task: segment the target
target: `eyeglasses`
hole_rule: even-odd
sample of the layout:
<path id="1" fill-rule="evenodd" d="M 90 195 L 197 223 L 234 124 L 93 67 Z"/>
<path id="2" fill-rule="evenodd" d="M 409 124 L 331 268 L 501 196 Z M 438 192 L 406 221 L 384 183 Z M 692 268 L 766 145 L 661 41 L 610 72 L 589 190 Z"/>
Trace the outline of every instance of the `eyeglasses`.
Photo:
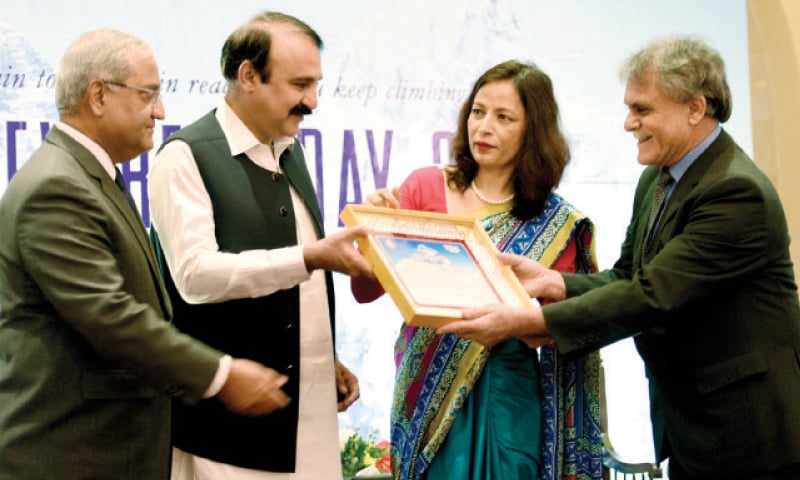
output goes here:
<path id="1" fill-rule="evenodd" d="M 143 94 L 146 102 L 150 104 L 151 107 L 154 107 L 161 99 L 161 91 L 158 89 L 152 89 L 141 87 L 134 86 L 123 83 L 105 80 L 102 80 L 104 84 L 118 87 L 131 89 L 139 92 Z"/>

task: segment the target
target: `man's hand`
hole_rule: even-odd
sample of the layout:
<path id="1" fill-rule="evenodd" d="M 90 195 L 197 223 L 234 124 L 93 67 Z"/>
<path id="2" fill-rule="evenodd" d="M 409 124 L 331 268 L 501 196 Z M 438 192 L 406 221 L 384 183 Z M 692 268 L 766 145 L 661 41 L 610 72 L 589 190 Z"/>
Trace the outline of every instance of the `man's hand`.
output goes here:
<path id="1" fill-rule="evenodd" d="M 343 398 L 338 404 L 338 411 L 343 412 L 360 397 L 360 392 L 357 377 L 337 359 L 335 363 L 335 368 L 337 393 Z"/>
<path id="2" fill-rule="evenodd" d="M 562 276 L 556 271 L 548 269 L 535 260 L 523 256 L 505 253 L 498 253 L 497 258 L 503 263 L 510 266 L 526 291 L 531 298 L 545 299 L 555 301 L 566 299 L 566 286 Z"/>
<path id="3" fill-rule="evenodd" d="M 534 348 L 552 342 L 549 332 L 539 307 L 512 307 L 502 304 L 495 304 L 479 307 L 462 309 L 462 320 L 449 323 L 437 329 L 437 334 L 455 333 L 460 337 L 473 340 L 485 346 L 490 347 L 507 339 L 514 337 L 519 338 Z"/>
<path id="4" fill-rule="evenodd" d="M 397 186 L 391 189 L 385 188 L 376 190 L 376 191 L 366 196 L 362 204 L 363 205 L 378 207 L 392 208 L 396 209 L 400 207 L 400 190 Z"/>
<path id="5" fill-rule="evenodd" d="M 233 359 L 227 380 L 216 397 L 232 412 L 247 416 L 259 416 L 266 415 L 287 406 L 291 400 L 280 388 L 288 381 L 288 377 L 258 363 L 247 359 Z"/>
<path id="6" fill-rule="evenodd" d="M 370 233 L 368 227 L 361 225 L 344 229 L 331 235 L 304 246 L 303 250 L 306 267 L 309 272 L 318 269 L 340 272 L 352 276 L 362 276 L 374 278 L 370 264 L 354 245 L 357 238 L 366 236 Z"/>
<path id="7" fill-rule="evenodd" d="M 351 278 L 351 289 L 356 299 L 359 303 L 365 303 L 373 301 L 385 293 L 380 283 L 373 277 L 360 276 Z M 394 208 L 396 209 L 400 207 L 400 190 L 397 186 L 391 189 L 385 188 L 379 189 L 365 197 L 362 205 L 375 207 Z"/>

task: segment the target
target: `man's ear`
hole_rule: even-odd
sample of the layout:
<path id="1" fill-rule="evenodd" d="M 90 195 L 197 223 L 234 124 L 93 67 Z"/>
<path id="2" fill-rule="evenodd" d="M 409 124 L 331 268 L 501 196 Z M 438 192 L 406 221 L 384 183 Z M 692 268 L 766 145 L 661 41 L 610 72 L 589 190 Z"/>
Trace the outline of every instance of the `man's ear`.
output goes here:
<path id="1" fill-rule="evenodd" d="M 250 92 L 254 89 L 257 82 L 260 81 L 259 75 L 251 61 L 245 60 L 240 65 L 237 71 L 237 78 L 240 88 L 246 92 Z"/>
<path id="2" fill-rule="evenodd" d="M 85 95 L 86 101 L 89 107 L 94 114 L 101 117 L 107 107 L 107 100 L 108 100 L 104 82 L 98 79 L 96 79 L 91 81 L 87 87 Z"/>
<path id="3" fill-rule="evenodd" d="M 701 94 L 697 94 L 688 101 L 687 103 L 689 110 L 689 123 L 692 125 L 696 125 L 704 118 L 706 114 L 707 100 L 705 96 Z"/>

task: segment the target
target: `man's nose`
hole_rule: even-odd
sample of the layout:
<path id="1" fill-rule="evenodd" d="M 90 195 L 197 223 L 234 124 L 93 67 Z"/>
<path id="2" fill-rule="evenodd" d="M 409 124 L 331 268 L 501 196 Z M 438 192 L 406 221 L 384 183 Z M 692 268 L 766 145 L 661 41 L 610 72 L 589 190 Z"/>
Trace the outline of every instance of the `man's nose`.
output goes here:
<path id="1" fill-rule="evenodd" d="M 158 97 L 157 101 L 153 105 L 152 113 L 152 117 L 156 119 L 163 120 L 165 117 L 165 107 L 162 98 Z"/>
<path id="2" fill-rule="evenodd" d="M 309 109 L 314 110 L 318 107 L 318 100 L 317 87 L 315 86 L 310 88 L 306 94 L 303 99 L 303 104 L 307 106 Z"/>
<path id="3" fill-rule="evenodd" d="M 641 125 L 639 120 L 636 116 L 629 112 L 626 116 L 624 123 L 624 129 L 627 131 L 632 131 L 638 129 Z"/>

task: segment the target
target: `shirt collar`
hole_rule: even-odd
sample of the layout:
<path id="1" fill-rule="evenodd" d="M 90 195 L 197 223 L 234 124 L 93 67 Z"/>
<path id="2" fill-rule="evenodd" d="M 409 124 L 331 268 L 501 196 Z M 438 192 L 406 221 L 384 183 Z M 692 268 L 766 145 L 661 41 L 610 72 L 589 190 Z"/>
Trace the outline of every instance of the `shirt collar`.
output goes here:
<path id="1" fill-rule="evenodd" d="M 215 116 L 220 125 L 227 140 L 232 154 L 235 156 L 249 151 L 262 145 L 250 130 L 227 103 L 223 98 L 222 106 L 216 110 Z M 294 144 L 294 137 L 281 137 L 273 141 L 272 147 L 275 158 L 280 158 L 280 156 L 286 148 L 291 148 Z"/>
<path id="2" fill-rule="evenodd" d="M 718 122 L 717 125 L 707 137 L 695 147 L 691 150 L 677 163 L 669 167 L 670 174 L 674 180 L 676 185 L 685 173 L 694 162 L 717 138 L 721 132 L 721 126 Z"/>
<path id="3" fill-rule="evenodd" d="M 113 181 L 116 176 L 116 168 L 108 153 L 97 143 L 79 130 L 59 120 L 55 126 L 84 147 L 95 157 L 102 167 L 108 174 Z"/>

